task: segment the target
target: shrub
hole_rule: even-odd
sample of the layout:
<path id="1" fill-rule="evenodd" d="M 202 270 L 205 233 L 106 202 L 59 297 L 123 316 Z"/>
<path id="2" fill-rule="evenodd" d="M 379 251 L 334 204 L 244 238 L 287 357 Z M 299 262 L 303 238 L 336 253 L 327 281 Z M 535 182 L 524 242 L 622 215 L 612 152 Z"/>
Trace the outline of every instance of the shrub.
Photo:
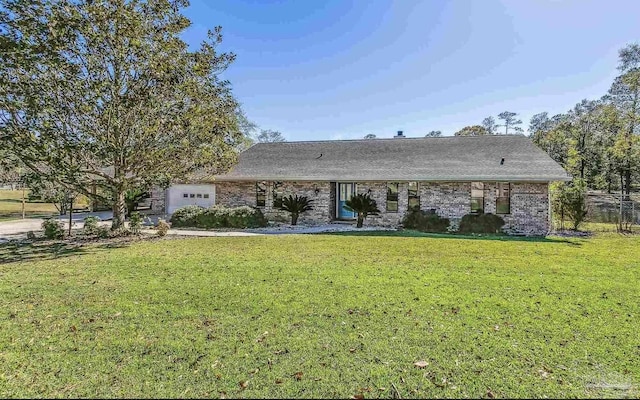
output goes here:
<path id="1" fill-rule="evenodd" d="M 107 226 L 98 226 L 95 232 L 95 234 L 98 238 L 105 239 L 110 237 L 111 233 L 111 231 L 109 227 Z"/>
<path id="2" fill-rule="evenodd" d="M 206 209 L 202 207 L 193 205 L 189 205 L 178 209 L 172 214 L 170 221 L 173 227 L 194 227 L 196 223 L 196 217 L 204 212 Z"/>
<path id="3" fill-rule="evenodd" d="M 47 239 L 60 239 L 64 237 L 64 226 L 59 220 L 52 218 L 48 218 L 43 221 L 42 225 L 43 231 L 44 229 L 44 234 Z"/>
<path id="4" fill-rule="evenodd" d="M 194 227 L 207 229 L 216 228 L 253 228 L 267 226 L 267 221 L 260 209 L 244 206 L 233 208 L 229 208 L 222 206 L 214 206 L 202 212 L 195 217 L 193 225 L 188 225 Z"/>
<path id="5" fill-rule="evenodd" d="M 287 196 L 289 197 L 284 197 L 282 201 L 282 209 L 290 213 L 291 215 L 291 225 L 297 225 L 297 222 L 299 214 L 312 210 L 314 208 L 310 205 L 314 202 L 308 199 L 308 197 L 304 196 L 292 195 Z"/>
<path id="6" fill-rule="evenodd" d="M 98 234 L 98 233 L 100 218 L 99 218 L 95 216 L 89 216 L 84 219 L 84 225 L 83 230 L 84 234 L 92 236 Z"/>
<path id="7" fill-rule="evenodd" d="M 572 222 L 573 230 L 577 230 L 586 217 L 587 213 L 586 198 L 586 185 L 583 179 L 575 179 L 571 182 L 563 182 L 555 183 L 552 187 L 552 213 L 560 219 L 561 230 L 564 228 L 564 222 L 565 218 Z"/>
<path id="8" fill-rule="evenodd" d="M 441 217 L 434 212 L 436 211 L 425 211 L 415 210 L 407 213 L 403 219 L 402 223 L 405 229 L 413 229 L 424 232 L 433 232 L 438 233 L 447 232 L 450 224 L 450 219 Z"/>
<path id="9" fill-rule="evenodd" d="M 486 233 L 493 234 L 501 232 L 501 228 L 505 223 L 501 217 L 490 213 L 486 214 L 466 214 L 461 220 L 459 228 L 459 233 Z"/>
<path id="10" fill-rule="evenodd" d="M 140 233 L 142 226 L 142 222 L 143 220 L 139 212 L 132 212 L 129 218 L 129 227 L 132 233 L 136 235 L 140 234 Z"/>
<path id="11" fill-rule="evenodd" d="M 157 234 L 158 236 L 162 237 L 166 235 L 170 227 L 168 223 L 163 219 L 159 219 L 159 220 L 156 226 Z"/>
<path id="12" fill-rule="evenodd" d="M 36 234 L 32 231 L 28 231 L 26 235 L 26 238 L 29 240 L 36 240 Z"/>
<path id="13" fill-rule="evenodd" d="M 126 227 L 122 226 L 114 230 L 109 230 L 107 236 L 110 237 L 123 237 L 128 236 L 132 234 L 132 231 Z"/>
<path id="14" fill-rule="evenodd" d="M 356 194 L 346 201 L 344 208 L 349 211 L 357 213 L 357 223 L 356 227 L 359 228 L 363 226 L 363 222 L 365 218 L 369 215 L 378 215 L 380 211 L 377 207 L 376 201 L 370 198 L 369 194 Z"/>

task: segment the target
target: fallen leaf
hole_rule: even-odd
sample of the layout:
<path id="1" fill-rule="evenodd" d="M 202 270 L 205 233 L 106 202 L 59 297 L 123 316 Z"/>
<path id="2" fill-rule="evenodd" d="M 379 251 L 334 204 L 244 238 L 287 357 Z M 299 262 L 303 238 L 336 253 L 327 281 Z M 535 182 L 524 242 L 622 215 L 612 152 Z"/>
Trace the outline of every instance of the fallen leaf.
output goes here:
<path id="1" fill-rule="evenodd" d="M 71 333 L 72 332 L 76 332 L 77 330 L 76 326 L 74 325 L 73 324 L 70 328 Z"/>
<path id="2" fill-rule="evenodd" d="M 239 384 L 240 388 L 243 389 L 247 388 L 248 386 L 248 381 L 240 381 Z"/>
<path id="3" fill-rule="evenodd" d="M 357 350 L 355 348 L 351 348 L 349 349 L 350 353 L 353 353 Z"/>
<path id="4" fill-rule="evenodd" d="M 277 384 L 282 384 L 283 382 L 283 380 L 281 379 L 276 379 L 275 382 Z"/>
<path id="5" fill-rule="evenodd" d="M 488 398 L 495 398 L 495 394 L 492 392 L 490 388 L 488 389 L 486 394 Z"/>
<path id="6" fill-rule="evenodd" d="M 418 368 L 424 368 L 428 366 L 430 364 L 426 361 L 422 360 L 414 363 L 414 367 L 415 366 Z"/>
<path id="7" fill-rule="evenodd" d="M 493 329 L 496 331 L 498 331 L 500 329 L 499 325 L 495 325 Z"/>
<path id="8" fill-rule="evenodd" d="M 355 399 L 364 399 L 364 395 L 362 394 L 357 394 L 355 395 L 354 395 L 350 398 Z"/>
<path id="9" fill-rule="evenodd" d="M 294 378 L 299 381 L 302 379 L 303 373 L 304 372 L 295 372 L 297 373 L 293 374 Z"/>

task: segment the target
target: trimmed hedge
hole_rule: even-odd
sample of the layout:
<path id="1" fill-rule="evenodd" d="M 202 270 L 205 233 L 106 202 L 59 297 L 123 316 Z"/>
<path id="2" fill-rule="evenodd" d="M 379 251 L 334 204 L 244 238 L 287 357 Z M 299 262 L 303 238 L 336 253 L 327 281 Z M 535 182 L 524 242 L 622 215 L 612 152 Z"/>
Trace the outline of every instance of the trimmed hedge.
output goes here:
<path id="1" fill-rule="evenodd" d="M 170 221 L 173 227 L 194 227 L 196 222 L 195 218 L 206 210 L 205 208 L 198 206 L 193 205 L 189 205 L 178 209 L 172 214 Z"/>
<path id="2" fill-rule="evenodd" d="M 402 220 L 402 224 L 404 228 L 417 230 L 423 232 L 442 233 L 447 232 L 450 224 L 450 219 L 441 217 L 431 210 L 427 211 L 414 210 L 407 213 Z"/>
<path id="3" fill-rule="evenodd" d="M 505 221 L 500 216 L 489 213 L 487 214 L 466 214 L 461 220 L 459 228 L 459 233 L 486 233 L 491 234 L 500 233 Z"/>
<path id="4" fill-rule="evenodd" d="M 267 225 L 267 221 L 260 209 L 244 206 L 233 208 L 229 208 L 222 206 L 214 206 L 207 209 L 196 206 L 187 206 L 177 210 L 171 217 L 171 222 L 173 227 L 191 227 L 207 229 L 216 228 L 252 228 L 263 227 Z"/>

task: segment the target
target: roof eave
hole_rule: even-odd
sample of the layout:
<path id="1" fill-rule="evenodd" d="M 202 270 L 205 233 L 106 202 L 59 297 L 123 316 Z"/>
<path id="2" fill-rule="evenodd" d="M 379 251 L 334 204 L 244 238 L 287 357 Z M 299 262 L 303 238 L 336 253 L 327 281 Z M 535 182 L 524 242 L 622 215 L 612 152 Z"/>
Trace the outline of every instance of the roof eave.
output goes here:
<path id="1" fill-rule="evenodd" d="M 541 183 L 557 181 L 570 181 L 573 179 L 569 176 L 550 176 L 538 178 L 534 178 L 518 176 L 503 176 L 499 177 L 483 176 L 476 176 L 460 178 L 461 177 L 440 177 L 436 178 L 430 177 L 401 178 L 395 177 L 374 177 L 363 179 L 360 178 L 356 179 L 345 177 L 316 177 L 294 176 L 282 177 L 284 176 L 245 176 L 241 177 L 225 176 L 213 176 L 209 181 L 227 182 L 248 181 L 314 181 L 318 182 L 323 181 L 348 182 L 371 181 L 414 181 L 437 182 L 464 182 L 487 181 L 516 182 L 524 182 Z"/>

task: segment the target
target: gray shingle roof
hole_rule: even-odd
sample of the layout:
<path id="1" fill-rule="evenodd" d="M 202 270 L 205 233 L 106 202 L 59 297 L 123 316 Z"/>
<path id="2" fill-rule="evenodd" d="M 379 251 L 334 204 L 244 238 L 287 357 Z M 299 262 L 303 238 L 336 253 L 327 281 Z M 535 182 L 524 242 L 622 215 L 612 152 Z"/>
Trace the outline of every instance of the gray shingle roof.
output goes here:
<path id="1" fill-rule="evenodd" d="M 412 138 L 268 143 L 255 144 L 240 154 L 238 164 L 226 174 L 217 176 L 215 180 L 226 181 L 242 180 L 351 181 L 495 181 L 543 182 L 570 179 L 565 170 L 525 136 L 495 136 L 475 137 Z"/>

